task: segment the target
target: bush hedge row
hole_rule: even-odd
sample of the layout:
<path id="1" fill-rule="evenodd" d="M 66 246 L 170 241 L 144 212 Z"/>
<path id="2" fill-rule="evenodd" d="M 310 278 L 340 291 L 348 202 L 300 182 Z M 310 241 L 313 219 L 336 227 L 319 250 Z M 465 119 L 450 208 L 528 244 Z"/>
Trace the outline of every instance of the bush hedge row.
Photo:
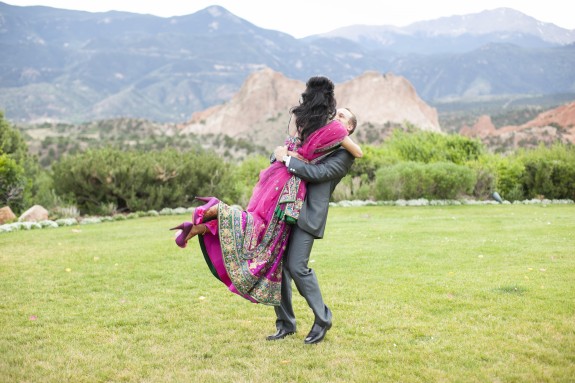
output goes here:
<path id="1" fill-rule="evenodd" d="M 96 214 L 109 210 L 108 205 L 112 204 L 118 212 L 143 211 L 174 206 L 190 206 L 195 196 L 216 195 L 229 200 L 233 200 L 238 197 L 233 184 L 232 166 L 213 154 L 200 152 L 184 153 L 173 150 L 167 150 L 146 152 L 140 151 L 125 151 L 109 148 L 91 150 L 63 159 L 52 166 L 53 172 L 54 187 L 57 194 L 76 203 L 83 213 Z"/>
<path id="2" fill-rule="evenodd" d="M 154 210 L 177 206 L 190 207 L 196 195 L 215 195 L 232 204 L 246 206 L 261 169 L 267 166 L 268 159 L 261 156 L 251 157 L 239 164 L 227 162 L 211 152 L 199 151 L 182 152 L 172 149 L 150 151 L 107 148 L 94 149 L 65 157 L 53 163 L 50 170 L 41 170 L 27 151 L 24 141 L 18 132 L 10 127 L 0 113 L 0 204 L 7 204 L 18 214 L 24 207 L 39 203 L 50 209 L 65 206 L 78 207 L 81 214 L 98 215 Z M 488 152 L 479 141 L 456 135 L 449 135 L 414 130 L 406 132 L 397 129 L 387 141 L 377 146 L 363 144 L 364 157 L 356 161 L 350 173 L 338 186 L 334 194 L 334 200 L 408 200 L 422 198 L 433 200 L 445 200 L 463 198 L 488 199 L 495 190 L 506 200 L 517 201 L 528 199 L 575 199 L 575 146 L 557 143 L 551 146 L 528 150 L 520 150 L 508 156 Z"/>

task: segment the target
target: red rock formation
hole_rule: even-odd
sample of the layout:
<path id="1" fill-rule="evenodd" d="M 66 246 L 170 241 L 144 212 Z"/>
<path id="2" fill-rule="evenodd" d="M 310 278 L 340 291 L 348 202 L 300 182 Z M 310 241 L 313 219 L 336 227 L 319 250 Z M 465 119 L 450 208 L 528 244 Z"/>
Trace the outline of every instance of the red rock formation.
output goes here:
<path id="1" fill-rule="evenodd" d="M 283 75 L 270 69 L 265 69 L 249 76 L 240 90 L 229 102 L 194 114 L 189 122 L 180 128 L 185 132 L 203 134 L 207 133 L 224 134 L 237 138 L 245 138 L 257 144 L 270 148 L 283 142 L 287 129 L 290 108 L 297 105 L 300 95 L 305 90 L 305 83 L 300 81 L 287 78 Z M 358 117 L 359 125 L 370 124 L 381 126 L 389 122 L 400 125 L 408 122 L 422 129 L 439 132 L 441 131 L 436 110 L 430 107 L 419 98 L 414 88 L 405 78 L 389 74 L 384 75 L 374 72 L 367 72 L 355 79 L 336 85 L 335 91 L 339 106 L 349 107 Z"/>
<path id="2" fill-rule="evenodd" d="M 16 217 L 9 206 L 5 206 L 1 208 L 0 209 L 0 225 L 16 219 Z"/>
<path id="3" fill-rule="evenodd" d="M 418 96 L 414 87 L 406 78 L 388 73 L 383 75 L 376 72 L 367 72 L 354 79 L 336 86 L 336 96 L 339 106 L 348 107 L 356 113 L 360 123 L 368 122 L 376 124 L 383 124 L 387 122 L 402 124 L 407 121 L 423 130 L 441 132 L 436 109 L 429 106 Z"/>
<path id="4" fill-rule="evenodd" d="M 506 126 L 496 129 L 493 125 L 489 116 L 481 116 L 473 127 L 470 128 L 466 126 L 460 130 L 460 134 L 481 139 L 488 147 L 496 148 L 505 147 L 512 149 L 519 147 L 536 147 L 539 143 L 568 142 L 575 144 L 575 102 L 572 102 L 542 113 L 532 120 L 519 126 Z"/>
<path id="5" fill-rule="evenodd" d="M 484 138 L 488 136 L 496 133 L 496 129 L 491 120 L 490 116 L 486 115 L 482 115 L 478 120 L 473 127 L 464 126 L 459 133 L 465 136 L 477 138 Z"/>
<path id="6" fill-rule="evenodd" d="M 34 205 L 20 216 L 18 220 L 21 222 L 37 222 L 49 219 L 48 218 L 48 212 L 45 208 L 40 205 Z"/>

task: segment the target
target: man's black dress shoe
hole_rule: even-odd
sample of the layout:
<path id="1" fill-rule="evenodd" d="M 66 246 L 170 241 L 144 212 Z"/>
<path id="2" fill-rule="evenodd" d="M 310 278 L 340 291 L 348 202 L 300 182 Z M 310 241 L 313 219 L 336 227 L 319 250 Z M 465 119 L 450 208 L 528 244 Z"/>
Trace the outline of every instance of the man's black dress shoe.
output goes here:
<path id="1" fill-rule="evenodd" d="M 313 344 L 321 342 L 324 338 L 327 332 L 331 327 L 331 323 L 326 326 L 322 326 L 316 323 L 314 323 L 311 330 L 307 336 L 304 341 L 305 344 Z"/>
<path id="2" fill-rule="evenodd" d="M 292 331 L 292 332 L 281 329 L 280 329 L 274 334 L 269 336 L 268 335 L 266 339 L 271 341 L 272 340 L 279 340 L 284 338 L 287 336 L 294 334 L 295 332 Z"/>

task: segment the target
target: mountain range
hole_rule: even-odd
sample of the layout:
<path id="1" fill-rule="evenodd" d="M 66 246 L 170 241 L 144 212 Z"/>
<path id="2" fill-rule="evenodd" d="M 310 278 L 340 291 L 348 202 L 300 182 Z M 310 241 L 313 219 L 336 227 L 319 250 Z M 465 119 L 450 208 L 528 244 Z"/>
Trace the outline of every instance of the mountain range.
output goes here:
<path id="1" fill-rule="evenodd" d="M 354 41 L 370 49 L 381 49 L 404 54 L 414 53 L 416 54 L 463 53 L 475 50 L 486 44 L 495 43 L 512 44 L 526 48 L 541 48 L 572 44 L 575 40 L 575 31 L 561 28 L 553 24 L 539 21 L 518 11 L 508 8 L 499 8 L 492 10 L 487 10 L 474 14 L 445 17 L 433 20 L 416 22 L 403 28 L 391 26 L 376 26 L 358 25 L 342 27 L 330 32 L 306 38 L 308 40 L 315 40 L 322 37 L 339 37 Z"/>
<path id="2" fill-rule="evenodd" d="M 300 82 L 313 75 L 323 74 L 340 84 L 371 72 L 404 77 L 425 102 L 439 107 L 452 102 L 490 100 L 563 94 L 564 99 L 575 99 L 575 31 L 540 22 L 512 9 L 504 8 L 416 23 L 403 28 L 387 26 L 347 26 L 325 34 L 298 39 L 281 32 L 260 28 L 219 6 L 211 6 L 190 15 L 166 18 L 123 12 L 92 13 L 37 6 L 19 7 L 0 2 L 0 107 L 8 119 L 18 123 L 49 121 L 79 122 L 118 117 L 136 117 L 161 122 L 187 122 L 193 114 L 227 102 L 234 97 L 251 74 L 268 68 Z"/>

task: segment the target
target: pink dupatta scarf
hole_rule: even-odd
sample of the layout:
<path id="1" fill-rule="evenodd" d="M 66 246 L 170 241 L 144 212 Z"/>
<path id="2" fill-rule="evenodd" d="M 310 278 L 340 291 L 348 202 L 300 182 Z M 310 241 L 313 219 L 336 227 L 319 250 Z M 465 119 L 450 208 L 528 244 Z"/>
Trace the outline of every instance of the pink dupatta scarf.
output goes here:
<path id="1" fill-rule="evenodd" d="M 279 306 L 281 298 L 281 284 L 282 258 L 286 248 L 292 224 L 297 220 L 306 192 L 305 182 L 290 173 L 282 162 L 275 162 L 261 172 L 246 210 L 231 207 L 220 201 L 218 205 L 217 228 L 215 223 L 209 222 L 209 231 L 203 236 L 199 236 L 200 244 L 208 265 L 216 277 L 221 281 L 233 292 L 253 302 Z M 335 120 L 311 134 L 301 147 L 296 146 L 298 141 L 287 139 L 288 150 L 296 150 L 307 161 L 313 163 L 317 162 L 337 148 L 347 135 L 346 129 L 339 121 Z"/>

